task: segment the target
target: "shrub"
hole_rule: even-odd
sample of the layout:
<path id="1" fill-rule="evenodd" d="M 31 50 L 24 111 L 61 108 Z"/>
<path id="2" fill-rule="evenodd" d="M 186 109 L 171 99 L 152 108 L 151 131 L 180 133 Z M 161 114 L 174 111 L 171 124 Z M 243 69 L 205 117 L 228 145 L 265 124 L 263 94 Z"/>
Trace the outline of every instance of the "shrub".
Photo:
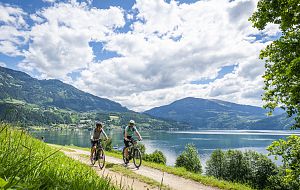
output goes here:
<path id="1" fill-rule="evenodd" d="M 225 152 L 219 150 L 215 150 L 211 155 L 210 159 L 207 161 L 206 168 L 206 174 L 221 179 L 251 184 L 253 188 L 262 189 L 270 185 L 269 177 L 276 175 L 278 169 L 274 163 L 266 156 L 258 153 L 254 151 L 247 151 L 244 153 L 240 151 L 236 150 L 229 150 Z"/>
<path id="2" fill-rule="evenodd" d="M 202 173 L 202 168 L 200 159 L 198 151 L 195 146 L 196 145 L 190 144 L 188 144 L 185 146 L 185 150 L 177 157 L 175 165 L 177 167 L 182 167 L 186 168 L 189 171 L 197 173 Z"/>
<path id="3" fill-rule="evenodd" d="M 225 180 L 236 181 L 245 182 L 246 180 L 246 176 L 248 175 L 249 171 L 249 167 L 247 167 L 247 164 L 242 152 L 238 150 L 229 150 L 225 152 L 225 159 L 224 166 L 226 169 L 224 174 L 224 178 Z"/>
<path id="4" fill-rule="evenodd" d="M 159 150 L 155 150 L 153 153 L 149 154 L 145 154 L 144 159 L 146 161 L 154 162 L 156 163 L 160 163 L 165 165 L 166 163 L 166 158 L 164 154 L 160 151 Z"/>
<path id="5" fill-rule="evenodd" d="M 272 143 L 267 149 L 270 153 L 268 154 L 273 155 L 274 155 L 277 160 L 279 155 L 282 159 L 283 164 L 282 169 L 281 167 L 277 176 L 272 177 L 272 181 L 275 186 L 274 182 L 278 183 L 282 189 L 299 189 L 300 183 L 300 137 L 295 135 L 291 135 L 285 140 L 280 139 L 280 140 L 272 142 Z"/>
<path id="6" fill-rule="evenodd" d="M 139 149 L 143 157 L 144 157 L 146 149 L 144 144 L 139 143 L 138 145 L 137 143 L 137 146 Z"/>
<path id="7" fill-rule="evenodd" d="M 105 151 L 111 151 L 113 149 L 112 144 L 112 138 L 108 138 L 108 140 L 106 141 L 102 141 L 102 145 Z"/>
<path id="8" fill-rule="evenodd" d="M 270 176 L 276 175 L 277 171 L 277 166 L 266 156 L 262 154 L 258 153 L 254 151 L 248 151 L 243 154 L 245 158 L 248 162 L 249 172 L 247 176 L 246 177 L 246 181 L 249 181 L 252 185 L 254 187 L 258 189 L 262 189 L 269 185 L 269 180 Z"/>
<path id="9" fill-rule="evenodd" d="M 223 151 L 219 149 L 214 151 L 213 151 L 211 155 L 209 160 L 206 163 L 206 175 L 211 176 L 213 176 L 219 179 L 224 179 L 225 177 L 225 172 L 226 168 L 224 168 L 224 164 L 225 156 Z"/>

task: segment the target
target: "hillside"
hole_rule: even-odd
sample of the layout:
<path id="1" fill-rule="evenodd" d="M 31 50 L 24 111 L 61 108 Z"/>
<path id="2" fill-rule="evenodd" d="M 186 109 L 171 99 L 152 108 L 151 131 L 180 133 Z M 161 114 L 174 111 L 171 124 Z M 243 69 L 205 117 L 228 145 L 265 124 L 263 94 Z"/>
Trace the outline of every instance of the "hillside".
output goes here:
<path id="1" fill-rule="evenodd" d="M 45 107 L 51 106 L 54 107 L 82 112 L 97 110 L 98 111 L 109 111 L 124 112 L 129 110 L 118 103 L 117 103 L 107 99 L 98 97 L 88 93 L 81 91 L 70 85 L 64 83 L 58 80 L 40 80 L 33 78 L 27 74 L 22 72 L 0 67 L 0 100 L 9 100 L 13 99 L 23 101 L 27 103 L 34 104 Z"/>
<path id="2" fill-rule="evenodd" d="M 286 119 L 286 117 L 281 110 L 275 110 L 274 115 L 276 116 L 270 117 L 267 116 L 267 111 L 262 108 L 253 106 L 236 104 L 224 101 L 216 100 L 203 99 L 199 98 L 183 98 L 185 99 L 178 100 L 168 105 L 163 106 L 155 108 L 149 110 L 144 112 L 145 113 L 155 117 L 174 120 L 174 121 L 183 122 L 191 125 L 195 129 L 207 128 L 210 129 L 284 129 L 289 128 L 292 123 L 292 119 Z"/>

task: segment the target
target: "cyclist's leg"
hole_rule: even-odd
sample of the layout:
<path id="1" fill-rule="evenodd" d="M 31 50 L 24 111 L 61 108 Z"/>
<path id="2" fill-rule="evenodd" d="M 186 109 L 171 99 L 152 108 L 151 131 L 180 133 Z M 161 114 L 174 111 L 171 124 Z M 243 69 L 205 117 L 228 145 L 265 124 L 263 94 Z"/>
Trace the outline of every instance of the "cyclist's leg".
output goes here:
<path id="1" fill-rule="evenodd" d="M 94 152 L 95 154 L 96 148 L 96 142 L 98 141 L 91 141 L 91 152 L 90 159 L 94 158 L 93 157 Z"/>
<path id="2" fill-rule="evenodd" d="M 124 139 L 125 148 L 124 153 L 125 157 L 128 158 L 128 153 L 129 141 L 127 141 Z M 127 136 L 127 138 L 128 138 L 128 137 Z"/>
<path id="3" fill-rule="evenodd" d="M 97 148 L 97 150 L 102 149 L 102 145 L 99 139 L 96 144 L 97 144 L 96 150 Z"/>

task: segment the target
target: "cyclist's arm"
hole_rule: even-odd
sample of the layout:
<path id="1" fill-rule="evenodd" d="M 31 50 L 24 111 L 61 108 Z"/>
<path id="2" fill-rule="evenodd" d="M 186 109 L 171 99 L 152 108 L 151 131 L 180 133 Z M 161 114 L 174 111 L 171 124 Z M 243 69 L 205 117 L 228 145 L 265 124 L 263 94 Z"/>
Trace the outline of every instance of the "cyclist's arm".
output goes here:
<path id="1" fill-rule="evenodd" d="M 128 141 L 127 137 L 127 133 L 126 128 L 124 134 L 124 138 L 127 142 Z"/>
<path id="2" fill-rule="evenodd" d="M 137 130 L 136 128 L 135 133 L 138 137 L 140 141 L 141 139 L 142 141 L 142 138 L 140 134 Z"/>
<path id="3" fill-rule="evenodd" d="M 108 139 L 107 135 L 103 129 L 102 128 L 102 132 L 105 137 L 106 140 L 108 140 Z"/>

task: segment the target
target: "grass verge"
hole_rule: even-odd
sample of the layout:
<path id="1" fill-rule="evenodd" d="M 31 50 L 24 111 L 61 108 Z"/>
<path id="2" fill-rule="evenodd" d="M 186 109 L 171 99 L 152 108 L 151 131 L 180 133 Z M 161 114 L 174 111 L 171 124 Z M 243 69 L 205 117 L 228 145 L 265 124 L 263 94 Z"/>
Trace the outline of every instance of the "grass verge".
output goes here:
<path id="1" fill-rule="evenodd" d="M 113 186 L 108 178 L 105 179 L 98 176 L 95 171 L 88 166 L 65 156 L 63 153 L 32 137 L 25 132 L 24 131 L 15 129 L 9 125 L 5 124 L 0 124 L 0 189 L 75 189 L 73 190 L 84 189 L 90 190 L 94 189 L 113 190 L 117 189 L 117 187 Z"/>

